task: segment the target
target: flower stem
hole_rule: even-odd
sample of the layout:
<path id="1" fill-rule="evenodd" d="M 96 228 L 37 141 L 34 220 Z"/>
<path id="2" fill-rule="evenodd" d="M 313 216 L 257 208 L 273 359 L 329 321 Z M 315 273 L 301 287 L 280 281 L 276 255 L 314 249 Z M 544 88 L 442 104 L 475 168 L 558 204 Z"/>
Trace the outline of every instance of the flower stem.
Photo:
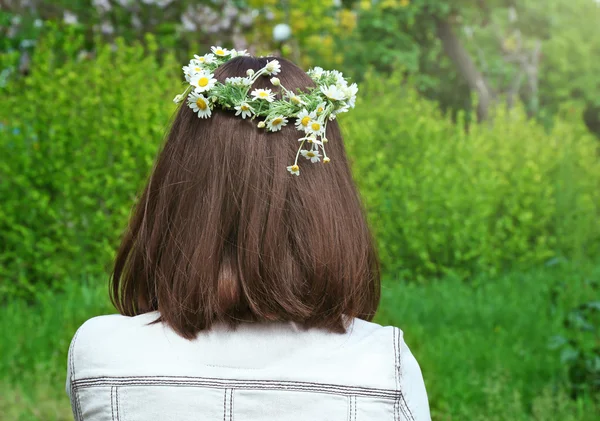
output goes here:
<path id="1" fill-rule="evenodd" d="M 294 165 L 297 165 L 297 162 L 299 157 L 300 151 L 301 151 L 303 146 L 305 142 L 303 139 L 298 150 L 295 158 Z"/>

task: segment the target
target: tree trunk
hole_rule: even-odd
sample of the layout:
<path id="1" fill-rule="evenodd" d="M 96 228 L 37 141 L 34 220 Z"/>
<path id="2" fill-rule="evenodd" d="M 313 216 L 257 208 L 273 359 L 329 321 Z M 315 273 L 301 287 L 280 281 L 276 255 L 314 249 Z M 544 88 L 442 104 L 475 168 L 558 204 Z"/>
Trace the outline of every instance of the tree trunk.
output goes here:
<path id="1" fill-rule="evenodd" d="M 478 97 L 477 114 L 479 122 L 485 120 L 489 117 L 489 110 L 492 100 L 492 92 L 484 77 L 477 68 L 473 60 L 468 52 L 461 43 L 460 39 L 456 35 L 450 23 L 447 19 L 436 19 L 437 35 L 441 41 L 445 52 L 457 68 L 458 72 L 466 81 L 471 90 L 476 92 Z"/>

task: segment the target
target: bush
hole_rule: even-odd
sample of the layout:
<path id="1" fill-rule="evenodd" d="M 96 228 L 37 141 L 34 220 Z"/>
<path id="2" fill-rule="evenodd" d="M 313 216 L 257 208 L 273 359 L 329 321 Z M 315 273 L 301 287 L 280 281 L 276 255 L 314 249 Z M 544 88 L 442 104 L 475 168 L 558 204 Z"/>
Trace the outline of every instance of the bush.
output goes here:
<path id="1" fill-rule="evenodd" d="M 105 275 L 134 199 L 133 194 L 147 175 L 173 109 L 171 100 L 178 87 L 176 73 L 180 67 L 169 57 L 165 57 L 166 64 L 162 66 L 155 58 L 156 46 L 152 37 L 147 38 L 145 48 L 138 44 L 127 46 L 121 40 L 114 46 L 99 46 L 94 55 L 81 53 L 81 40 L 76 37 L 66 37 L 50 31 L 37 47 L 29 77 L 8 84 L 3 93 L 3 105 L 0 110 L 0 147 L 3 156 L 0 162 L 0 280 L 0 293 L 18 292 L 29 295 L 39 285 L 58 285 L 67 278 Z"/>
<path id="2" fill-rule="evenodd" d="M 402 84 L 399 78 L 382 81 L 371 75 L 363 84 L 357 108 L 344 122 L 348 151 L 353 160 L 354 173 L 367 207 L 371 222 L 377 238 L 384 272 L 421 279 L 451 272 L 463 277 L 478 271 L 494 273 L 508 266 L 527 266 L 559 256 L 573 257 L 592 256 L 600 250 L 600 228 L 596 222 L 600 212 L 600 166 L 597 142 L 582 125 L 568 120 L 579 120 L 574 109 L 556 121 L 552 132 L 548 132 L 518 108 L 508 112 L 498 110 L 493 123 L 473 124 L 465 131 L 465 115 L 459 115 L 457 124 L 440 114 L 435 104 L 419 97 L 415 90 Z"/>

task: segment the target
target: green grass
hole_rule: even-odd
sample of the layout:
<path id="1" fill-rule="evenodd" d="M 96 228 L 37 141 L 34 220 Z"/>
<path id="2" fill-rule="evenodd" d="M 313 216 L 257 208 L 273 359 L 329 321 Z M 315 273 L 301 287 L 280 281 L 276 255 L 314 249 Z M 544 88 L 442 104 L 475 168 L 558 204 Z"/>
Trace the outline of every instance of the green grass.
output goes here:
<path id="1" fill-rule="evenodd" d="M 96 282 L 71 282 L 65 282 L 63 293 L 46 292 L 38 295 L 35 305 L 29 305 L 21 301 L 11 302 L 0 308 L 0 421 L 15 420 L 73 420 L 65 390 L 67 351 L 72 337 L 76 330 L 84 321 L 93 316 L 115 312 L 108 299 L 106 285 Z"/>
<path id="2" fill-rule="evenodd" d="M 470 287 L 449 278 L 426 286 L 411 284 L 384 286 L 382 306 L 377 318 L 379 323 L 399 325 L 404 331 L 407 343 L 420 362 L 427 385 L 432 409 L 437 419 L 532 419 L 571 419 L 565 414 L 555 414 L 553 409 L 545 418 L 532 418 L 532 408 L 566 399 L 563 392 L 566 381 L 566 368 L 561 365 L 558 352 L 548 350 L 548 343 L 552 336 L 563 332 L 562 321 L 567 311 L 578 304 L 598 297 L 598 292 L 593 289 L 587 280 L 600 278 L 600 267 L 588 267 L 572 265 L 558 265 L 524 273 L 513 273 L 492 279 L 484 277 L 476 278 Z M 571 416 L 578 406 L 569 403 L 567 411 Z M 553 290 L 558 292 L 553 305 Z M 513 413 L 506 411 L 510 408 L 519 410 Z M 592 409 L 584 405 L 583 411 Z M 586 419 L 583 414 L 578 419 Z"/>
<path id="3" fill-rule="evenodd" d="M 561 365 L 557 352 L 548 350 L 549 338 L 562 332 L 561 322 L 567 310 L 579 303 L 598 296 L 585 280 L 599 278 L 600 266 L 562 264 L 524 273 L 512 273 L 492 279 L 484 277 L 474 278 L 469 286 L 451 278 L 425 285 L 385 282 L 378 323 L 399 325 L 405 332 L 405 338 L 421 365 L 427 385 L 434 420 L 561 420 L 593 420 L 599 409 L 588 399 L 573 401 L 566 397 L 566 369 Z M 8 302 L 0 310 L 0 420 L 72 420 L 69 403 L 64 392 L 66 354 L 70 340 L 77 327 L 91 316 L 114 312 L 106 296 L 106 286 L 95 283 L 68 282 L 61 294 L 41 293 L 34 306 L 19 302 Z M 551 291 L 558 287 L 554 305 Z"/>

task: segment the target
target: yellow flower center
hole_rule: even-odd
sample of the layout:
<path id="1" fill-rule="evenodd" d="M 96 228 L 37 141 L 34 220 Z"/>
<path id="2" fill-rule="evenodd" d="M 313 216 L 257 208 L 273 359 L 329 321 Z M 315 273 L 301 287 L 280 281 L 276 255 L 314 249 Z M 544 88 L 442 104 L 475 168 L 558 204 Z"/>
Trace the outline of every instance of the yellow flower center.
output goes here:
<path id="1" fill-rule="evenodd" d="M 196 102 L 197 107 L 201 110 L 205 110 L 207 108 L 207 104 L 206 103 L 202 98 L 198 98 Z"/>
<path id="2" fill-rule="evenodd" d="M 317 112 L 319 114 L 323 112 L 324 110 L 324 108 L 322 107 L 318 107 Z"/>
<path id="3" fill-rule="evenodd" d="M 263 98 L 267 98 L 268 97 L 268 93 L 266 91 L 263 91 L 259 92 L 259 97 Z"/>
<path id="4" fill-rule="evenodd" d="M 200 57 L 198 60 L 199 62 L 204 63 L 205 61 L 205 57 Z"/>
<path id="5" fill-rule="evenodd" d="M 299 166 L 297 165 L 293 165 L 291 168 L 292 171 L 297 171 L 299 170 Z"/>
<path id="6" fill-rule="evenodd" d="M 193 69 L 197 72 L 198 72 L 202 69 L 200 67 L 196 67 Z"/>
<path id="7" fill-rule="evenodd" d="M 200 77 L 198 81 L 198 86 L 200 87 L 204 87 L 208 85 L 209 81 L 210 80 L 206 77 Z"/>
<path id="8" fill-rule="evenodd" d="M 301 124 L 306 127 L 310 122 L 311 118 L 308 116 L 305 116 L 303 119 L 302 117 Z"/>
<path id="9" fill-rule="evenodd" d="M 244 105 L 241 106 L 241 110 L 244 111 L 248 111 L 250 107 L 249 106 L 244 104 Z"/>
<path id="10" fill-rule="evenodd" d="M 313 131 L 318 131 L 322 128 L 321 127 L 320 123 L 316 122 L 315 122 L 313 123 L 312 123 L 311 127 Z"/>
<path id="11" fill-rule="evenodd" d="M 224 56 L 225 54 L 224 50 L 220 49 L 217 49 L 215 52 L 215 54 L 220 56 Z"/>
<path id="12" fill-rule="evenodd" d="M 315 153 L 311 151 L 310 150 L 307 154 L 308 158 L 309 156 L 310 158 L 315 157 Z"/>
<path id="13" fill-rule="evenodd" d="M 275 118 L 272 122 L 272 125 L 276 126 L 277 125 L 281 124 L 283 120 L 284 119 L 277 117 L 279 118 Z"/>

